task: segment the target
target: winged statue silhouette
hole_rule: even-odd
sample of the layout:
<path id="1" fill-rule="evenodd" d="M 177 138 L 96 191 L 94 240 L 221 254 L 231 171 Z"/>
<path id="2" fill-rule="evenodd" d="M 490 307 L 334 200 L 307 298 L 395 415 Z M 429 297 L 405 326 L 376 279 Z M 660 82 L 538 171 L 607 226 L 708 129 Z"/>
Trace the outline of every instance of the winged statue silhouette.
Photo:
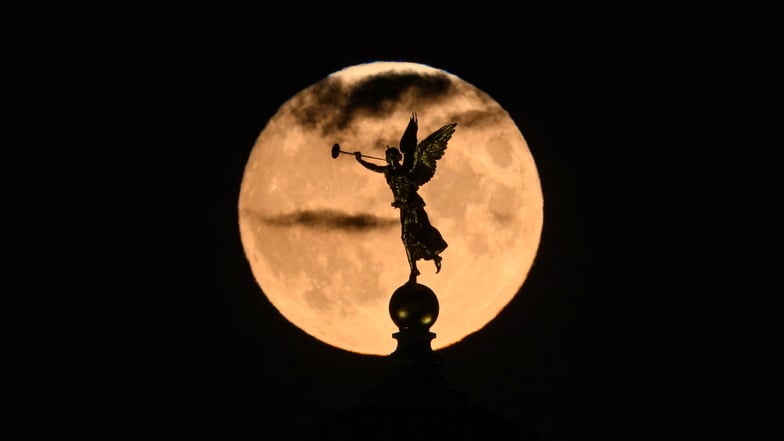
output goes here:
<path id="1" fill-rule="evenodd" d="M 439 254 L 447 248 L 447 244 L 438 230 L 432 226 L 424 208 L 426 204 L 418 192 L 419 187 L 430 181 L 435 174 L 437 161 L 444 155 L 447 145 L 455 130 L 457 123 L 446 124 L 417 144 L 418 123 L 416 114 L 412 114 L 400 141 L 400 148 L 387 146 L 385 157 L 387 165 L 383 166 L 365 161 L 361 152 L 354 152 L 355 159 L 366 168 L 384 175 L 394 197 L 391 205 L 400 210 L 400 218 L 402 230 L 402 240 L 405 248 L 410 269 L 409 281 L 414 282 L 420 273 L 416 264 L 417 260 L 434 260 L 436 273 L 440 272 L 442 258 Z"/>

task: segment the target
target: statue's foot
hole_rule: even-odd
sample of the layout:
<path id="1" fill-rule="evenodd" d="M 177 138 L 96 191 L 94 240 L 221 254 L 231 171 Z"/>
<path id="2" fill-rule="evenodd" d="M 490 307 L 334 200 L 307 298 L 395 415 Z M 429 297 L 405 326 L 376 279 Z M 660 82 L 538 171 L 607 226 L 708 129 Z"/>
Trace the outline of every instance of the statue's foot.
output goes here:
<path id="1" fill-rule="evenodd" d="M 434 258 L 435 265 L 437 270 L 436 273 L 439 273 L 441 268 L 441 263 L 442 259 L 440 256 L 436 255 Z"/>
<path id="2" fill-rule="evenodd" d="M 420 273 L 418 269 L 414 268 L 411 272 L 409 278 L 409 282 L 411 283 L 415 283 L 416 281 L 417 276 L 421 274 Z"/>

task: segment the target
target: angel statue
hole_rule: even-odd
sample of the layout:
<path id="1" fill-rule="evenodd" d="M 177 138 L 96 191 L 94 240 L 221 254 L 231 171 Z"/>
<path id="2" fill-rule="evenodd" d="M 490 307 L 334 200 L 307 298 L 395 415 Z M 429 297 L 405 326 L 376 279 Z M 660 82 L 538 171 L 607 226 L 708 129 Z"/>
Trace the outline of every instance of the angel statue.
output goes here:
<path id="1" fill-rule="evenodd" d="M 355 159 L 366 168 L 377 173 L 383 173 L 394 197 L 391 205 L 400 210 L 400 218 L 402 229 L 402 238 L 410 268 L 409 281 L 414 282 L 420 273 L 415 262 L 420 259 L 434 260 L 437 274 L 440 270 L 442 258 L 439 254 L 447 248 L 447 244 L 437 229 L 431 225 L 424 208 L 426 204 L 417 191 L 434 176 L 437 160 L 443 156 L 449 140 L 453 134 L 457 123 L 446 124 L 428 136 L 417 145 L 417 132 L 418 126 L 416 114 L 412 114 L 409 123 L 400 140 L 400 149 L 387 146 L 385 157 L 387 165 L 382 166 L 365 161 L 361 152 L 354 152 Z"/>

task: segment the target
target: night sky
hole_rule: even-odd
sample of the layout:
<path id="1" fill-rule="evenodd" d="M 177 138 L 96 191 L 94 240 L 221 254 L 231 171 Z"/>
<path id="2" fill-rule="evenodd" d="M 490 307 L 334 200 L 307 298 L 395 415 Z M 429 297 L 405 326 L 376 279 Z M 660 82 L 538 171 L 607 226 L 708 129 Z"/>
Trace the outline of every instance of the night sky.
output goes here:
<path id="1" fill-rule="evenodd" d="M 394 3 L 357 9 L 284 1 L 280 10 L 197 6 L 179 10 L 110 8 L 92 10 L 54 9 L 7 13 L 2 19 L 4 129 L 3 218 L 9 223 L 2 242 L 7 259 L 4 364 L 13 368 L 3 392 L 5 439 L 155 440 L 160 439 L 283 439 L 300 427 L 349 405 L 380 380 L 384 358 L 346 353 L 315 340 L 284 319 L 259 291 L 241 248 L 236 204 L 244 166 L 257 135 L 282 103 L 303 88 L 346 66 L 379 60 L 419 62 L 447 70 L 488 93 L 511 114 L 526 139 L 539 168 L 545 204 L 542 239 L 537 259 L 520 294 L 482 331 L 443 351 L 445 378 L 472 401 L 552 439 L 781 439 L 781 334 L 782 288 L 770 259 L 781 247 L 777 209 L 779 122 L 777 33 L 769 11 L 737 8 L 695 10 L 658 8 L 547 10 Z"/>

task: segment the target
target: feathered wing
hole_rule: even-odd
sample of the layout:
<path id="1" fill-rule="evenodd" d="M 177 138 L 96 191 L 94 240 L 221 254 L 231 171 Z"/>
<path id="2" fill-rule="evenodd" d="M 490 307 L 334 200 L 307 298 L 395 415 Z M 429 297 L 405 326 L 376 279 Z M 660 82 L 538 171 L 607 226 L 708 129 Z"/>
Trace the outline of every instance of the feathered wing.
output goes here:
<path id="1" fill-rule="evenodd" d="M 400 149 L 404 156 L 403 165 L 404 169 L 409 170 L 413 164 L 417 145 L 417 132 L 418 126 L 416 114 L 412 113 L 409 123 L 402 136 L 400 142 Z"/>
<path id="2" fill-rule="evenodd" d="M 431 134 L 418 144 L 414 153 L 413 163 L 410 170 L 414 178 L 418 185 L 422 185 L 426 183 L 434 176 L 436 169 L 436 163 L 443 155 L 446 149 L 447 145 L 455 130 L 457 123 L 451 123 L 443 126 Z"/>

